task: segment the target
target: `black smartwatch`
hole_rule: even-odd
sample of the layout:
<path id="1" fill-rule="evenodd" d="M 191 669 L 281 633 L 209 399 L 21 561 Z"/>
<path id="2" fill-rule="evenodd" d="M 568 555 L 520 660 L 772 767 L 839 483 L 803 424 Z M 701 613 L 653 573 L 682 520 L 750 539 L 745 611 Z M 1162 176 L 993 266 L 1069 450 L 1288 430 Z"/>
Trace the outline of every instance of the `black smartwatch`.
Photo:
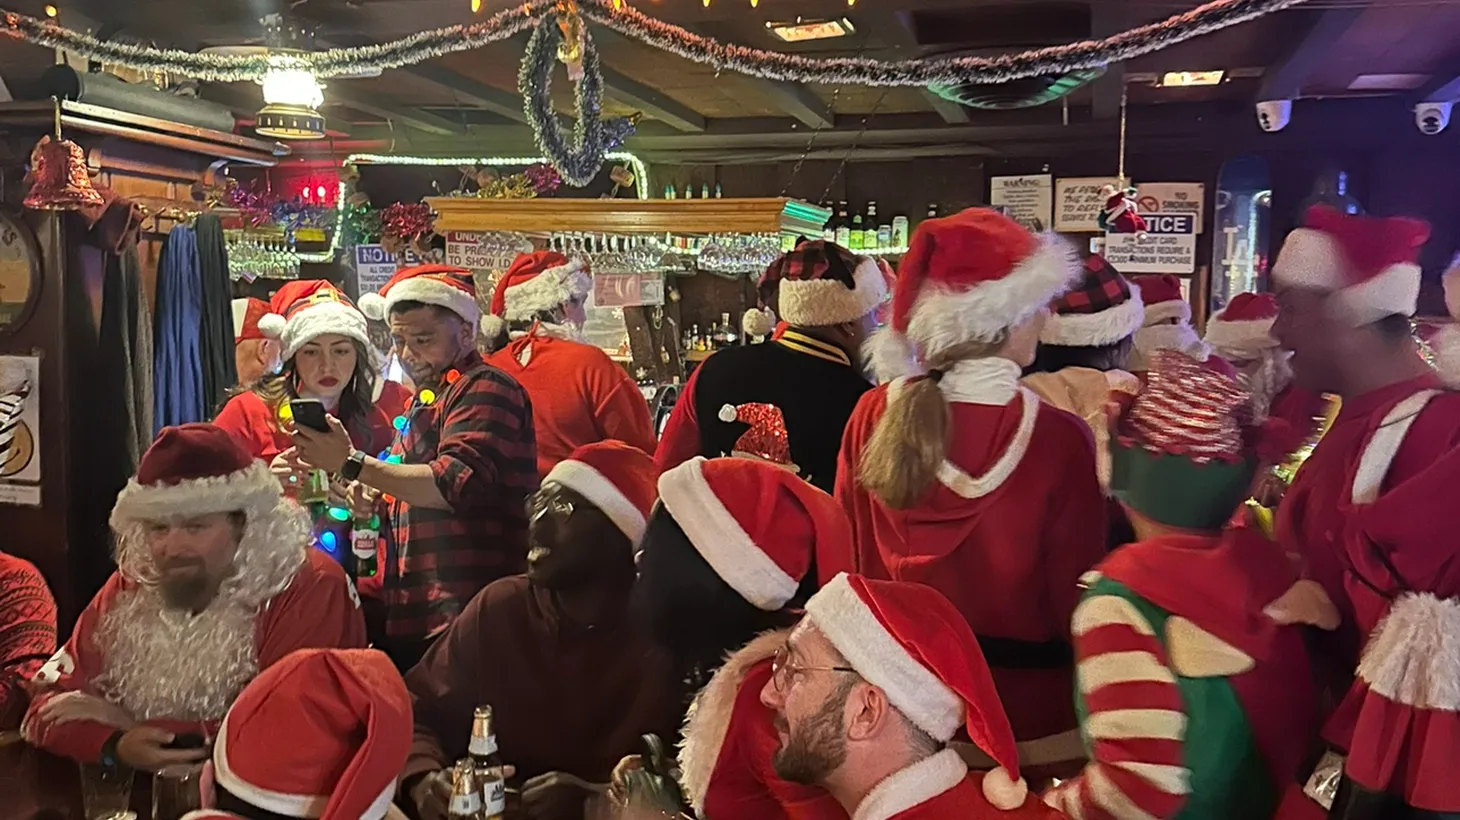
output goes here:
<path id="1" fill-rule="evenodd" d="M 121 730 L 117 730 L 102 744 L 99 760 L 100 765 L 109 771 L 116 771 L 119 767 L 120 763 L 117 749 L 119 742 L 126 733 Z"/>
<path id="2" fill-rule="evenodd" d="M 366 455 L 363 451 L 357 450 L 353 450 L 348 457 L 345 463 L 341 468 L 339 472 L 339 476 L 346 481 L 356 481 L 361 473 Z"/>

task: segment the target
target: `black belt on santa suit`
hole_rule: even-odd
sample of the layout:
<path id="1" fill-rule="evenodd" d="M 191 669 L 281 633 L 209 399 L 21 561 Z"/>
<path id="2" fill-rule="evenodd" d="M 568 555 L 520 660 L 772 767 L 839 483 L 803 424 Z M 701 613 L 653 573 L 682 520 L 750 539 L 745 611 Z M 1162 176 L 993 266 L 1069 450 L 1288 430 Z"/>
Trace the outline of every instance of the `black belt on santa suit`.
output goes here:
<path id="1" fill-rule="evenodd" d="M 997 669 L 1066 669 L 1074 666 L 1074 652 L 1071 642 L 1061 639 L 1054 639 L 1046 641 L 1034 641 L 977 635 L 978 643 L 988 666 Z"/>

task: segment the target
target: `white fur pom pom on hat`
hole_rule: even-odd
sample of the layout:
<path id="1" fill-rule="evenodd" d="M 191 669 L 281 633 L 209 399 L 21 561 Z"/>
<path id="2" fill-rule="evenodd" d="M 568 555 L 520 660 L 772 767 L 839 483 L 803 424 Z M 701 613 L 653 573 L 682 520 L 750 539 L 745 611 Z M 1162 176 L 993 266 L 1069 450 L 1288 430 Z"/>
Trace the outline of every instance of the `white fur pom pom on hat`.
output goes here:
<path id="1" fill-rule="evenodd" d="M 270 339 L 279 339 L 283 334 L 287 324 L 287 320 L 281 315 L 274 313 L 269 313 L 260 318 L 258 322 L 258 329 L 264 336 Z"/>
<path id="2" fill-rule="evenodd" d="M 371 320 L 382 321 L 386 319 L 386 313 L 387 303 L 385 298 L 376 293 L 367 293 L 361 295 L 358 301 L 358 305 L 362 313 Z"/>
<path id="3" fill-rule="evenodd" d="M 771 310 L 752 307 L 743 314 L 741 326 L 744 332 L 749 336 L 763 337 L 771 333 L 774 329 L 777 320 L 775 315 Z"/>
<path id="4" fill-rule="evenodd" d="M 997 767 L 983 774 L 982 789 L 984 796 L 992 805 L 1001 810 L 1010 811 L 1022 807 L 1029 793 L 1026 780 L 1021 777 L 1017 780 L 1011 779 L 1007 770 L 1002 767 Z"/>
<path id="5" fill-rule="evenodd" d="M 507 328 L 507 324 L 505 320 L 500 317 L 490 313 L 482 315 L 479 323 L 481 332 L 486 339 L 494 339 L 500 336 Z"/>

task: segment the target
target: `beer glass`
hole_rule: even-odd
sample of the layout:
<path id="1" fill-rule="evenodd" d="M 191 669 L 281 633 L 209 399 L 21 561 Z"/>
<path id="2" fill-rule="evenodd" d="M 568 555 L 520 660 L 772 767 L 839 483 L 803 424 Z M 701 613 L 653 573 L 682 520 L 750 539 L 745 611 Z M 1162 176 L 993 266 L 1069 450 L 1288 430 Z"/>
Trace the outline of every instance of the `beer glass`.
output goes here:
<path id="1" fill-rule="evenodd" d="M 178 820 L 188 813 L 202 808 L 202 763 L 164 767 L 154 774 L 152 788 L 152 820 Z"/>
<path id="2" fill-rule="evenodd" d="M 134 775 L 133 770 L 125 766 L 109 767 L 93 764 L 81 764 L 80 769 L 84 815 L 87 820 L 136 820 L 136 814 L 129 809 Z"/>

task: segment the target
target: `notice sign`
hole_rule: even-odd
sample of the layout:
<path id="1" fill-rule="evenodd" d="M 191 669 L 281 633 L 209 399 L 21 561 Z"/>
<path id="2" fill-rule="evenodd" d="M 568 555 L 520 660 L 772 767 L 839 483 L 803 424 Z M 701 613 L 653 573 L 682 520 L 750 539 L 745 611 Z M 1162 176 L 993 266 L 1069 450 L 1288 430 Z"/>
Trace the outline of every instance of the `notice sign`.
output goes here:
<path id="1" fill-rule="evenodd" d="M 473 232 L 448 232 L 446 246 L 446 264 L 473 270 L 494 270 L 499 268 L 501 252 L 488 246 L 486 234 Z"/>
<path id="2" fill-rule="evenodd" d="M 1167 214 L 1184 213 L 1194 214 L 1196 233 L 1200 234 L 1204 229 L 1204 183 L 1164 182 L 1162 183 L 1144 183 L 1137 186 L 1137 212 L 1142 213 L 1163 213 Z"/>
<path id="3" fill-rule="evenodd" d="M 1148 226 L 1146 234 L 1115 233 L 1107 234 L 1103 256 L 1122 274 L 1193 274 L 1196 266 L 1196 247 L 1195 214 L 1143 213 Z"/>
<path id="4" fill-rule="evenodd" d="M 398 271 L 397 259 L 378 244 L 355 245 L 354 255 L 358 294 L 375 293 Z"/>
<path id="5" fill-rule="evenodd" d="M 595 274 L 593 278 L 592 307 L 597 308 L 617 308 L 641 306 L 658 306 L 664 304 L 665 297 L 662 274 Z"/>
<path id="6" fill-rule="evenodd" d="M 1032 230 L 1047 230 L 1052 222 L 1053 194 L 1053 179 L 1051 175 L 994 176 L 990 180 L 990 205 L 1002 209 L 1006 215 Z"/>
<path id="7" fill-rule="evenodd" d="M 1105 203 L 1105 199 L 1100 190 L 1107 185 L 1119 186 L 1119 179 L 1112 177 L 1062 178 L 1055 180 L 1054 224 L 1053 229 L 1059 232 L 1100 232 L 1098 218 Z"/>

